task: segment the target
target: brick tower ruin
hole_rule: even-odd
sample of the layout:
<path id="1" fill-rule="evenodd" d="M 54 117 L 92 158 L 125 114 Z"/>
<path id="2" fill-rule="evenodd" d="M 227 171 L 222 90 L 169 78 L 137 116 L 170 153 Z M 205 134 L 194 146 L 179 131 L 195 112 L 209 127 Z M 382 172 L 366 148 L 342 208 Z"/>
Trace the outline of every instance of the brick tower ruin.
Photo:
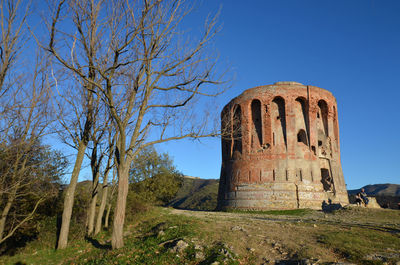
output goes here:
<path id="1" fill-rule="evenodd" d="M 325 204 L 348 204 L 348 197 L 341 166 L 340 157 L 339 131 L 336 100 L 330 92 L 324 89 L 312 86 L 308 86 L 295 82 L 278 82 L 274 84 L 248 89 L 228 103 L 221 112 L 222 130 L 226 135 L 222 139 L 222 164 L 218 198 L 218 208 L 223 209 L 233 208 L 244 209 L 286 209 L 307 208 L 320 209 Z"/>

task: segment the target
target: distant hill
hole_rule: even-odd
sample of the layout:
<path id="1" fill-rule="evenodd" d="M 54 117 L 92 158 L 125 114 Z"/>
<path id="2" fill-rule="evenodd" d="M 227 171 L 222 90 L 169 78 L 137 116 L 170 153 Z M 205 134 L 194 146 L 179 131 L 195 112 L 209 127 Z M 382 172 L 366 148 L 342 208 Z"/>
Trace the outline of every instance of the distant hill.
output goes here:
<path id="1" fill-rule="evenodd" d="M 368 185 L 363 187 L 368 196 L 375 197 L 377 202 L 381 207 L 386 208 L 399 209 L 400 197 L 400 185 L 396 184 L 376 184 L 372 185 Z M 353 190 L 348 190 L 349 196 L 351 202 L 353 197 L 353 200 L 355 195 L 362 189 L 357 189 Z"/>
<path id="2" fill-rule="evenodd" d="M 217 201 L 218 189 L 219 181 L 215 179 L 202 179 L 194 177 L 186 176 L 185 175 L 183 184 L 173 200 L 167 205 L 170 206 L 181 209 L 204 210 L 214 210 L 217 205 Z"/>
<path id="3" fill-rule="evenodd" d="M 363 187 L 368 196 L 392 196 L 397 197 L 395 196 L 400 196 L 400 185 L 396 184 L 376 184 L 372 185 L 368 185 Z M 348 190 L 348 193 L 352 195 L 353 194 L 357 194 L 362 189 L 356 189 L 354 190 Z"/>

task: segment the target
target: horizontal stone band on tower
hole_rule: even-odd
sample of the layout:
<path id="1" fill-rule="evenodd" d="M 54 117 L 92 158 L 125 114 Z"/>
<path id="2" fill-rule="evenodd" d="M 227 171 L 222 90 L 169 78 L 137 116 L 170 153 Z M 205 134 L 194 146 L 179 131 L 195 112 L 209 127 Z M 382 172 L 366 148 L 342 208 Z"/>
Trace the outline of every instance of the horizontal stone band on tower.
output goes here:
<path id="1" fill-rule="evenodd" d="M 295 82 L 278 82 L 274 84 L 248 89 L 225 106 L 221 114 L 222 140 L 222 164 L 218 200 L 218 208 L 223 209 L 232 208 L 261 210 L 266 209 L 284 209 L 307 208 L 320 209 L 325 204 L 348 204 L 348 198 L 340 161 L 339 131 L 336 100 L 330 92 L 324 89 L 312 86 L 308 86 Z"/>

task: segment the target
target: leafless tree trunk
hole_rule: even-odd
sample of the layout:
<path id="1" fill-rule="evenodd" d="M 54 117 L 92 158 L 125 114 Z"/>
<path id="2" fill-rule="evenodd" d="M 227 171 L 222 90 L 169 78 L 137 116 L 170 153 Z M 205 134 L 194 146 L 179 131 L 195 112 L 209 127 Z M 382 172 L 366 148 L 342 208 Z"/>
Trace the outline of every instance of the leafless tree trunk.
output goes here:
<path id="1" fill-rule="evenodd" d="M 94 230 L 94 225 L 96 210 L 97 200 L 99 189 L 99 178 L 100 172 L 99 174 L 99 169 L 95 169 L 93 173 L 94 173 L 92 185 L 92 194 L 89 206 L 88 221 L 87 233 L 88 235 L 92 235 Z"/>
<path id="2" fill-rule="evenodd" d="M 92 194 L 89 209 L 88 216 L 87 233 L 89 236 L 93 234 L 94 230 L 95 217 L 96 211 L 97 200 L 100 188 L 99 180 L 102 161 L 106 154 L 107 150 L 103 148 L 101 142 L 103 139 L 106 132 L 106 128 L 109 128 L 110 124 L 109 123 L 110 119 L 105 118 L 100 112 L 99 99 L 98 97 L 96 104 L 96 112 L 94 116 L 93 130 L 92 137 L 92 150 L 90 158 L 91 162 L 92 176 Z"/>
<path id="3" fill-rule="evenodd" d="M 108 144 L 108 157 L 106 167 L 103 175 L 102 192 L 102 197 L 96 221 L 95 230 L 94 235 L 96 235 L 101 231 L 102 221 L 104 214 L 105 208 L 107 204 L 109 186 L 108 188 L 108 176 L 110 171 L 113 167 L 112 162 L 115 148 L 114 147 L 115 143 L 116 135 L 112 136 L 112 129 L 109 129 Z"/>
<path id="4" fill-rule="evenodd" d="M 107 201 L 107 210 L 105 218 L 105 222 L 104 227 L 108 229 L 109 228 L 109 224 L 110 214 L 112 207 L 112 202 L 116 189 L 117 185 L 117 181 L 116 177 L 117 175 L 114 167 L 113 173 L 112 186 L 111 193 Z"/>

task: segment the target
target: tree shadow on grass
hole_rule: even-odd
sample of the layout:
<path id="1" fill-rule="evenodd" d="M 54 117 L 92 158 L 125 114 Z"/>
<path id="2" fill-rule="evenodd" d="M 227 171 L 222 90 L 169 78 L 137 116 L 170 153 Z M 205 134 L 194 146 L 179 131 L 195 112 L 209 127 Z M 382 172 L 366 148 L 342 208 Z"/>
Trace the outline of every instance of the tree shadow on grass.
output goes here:
<path id="1" fill-rule="evenodd" d="M 91 238 L 87 236 L 85 238 L 86 242 L 87 241 L 93 245 L 93 247 L 97 248 L 98 249 L 111 250 L 112 248 L 110 244 L 101 244 L 97 239 Z"/>

